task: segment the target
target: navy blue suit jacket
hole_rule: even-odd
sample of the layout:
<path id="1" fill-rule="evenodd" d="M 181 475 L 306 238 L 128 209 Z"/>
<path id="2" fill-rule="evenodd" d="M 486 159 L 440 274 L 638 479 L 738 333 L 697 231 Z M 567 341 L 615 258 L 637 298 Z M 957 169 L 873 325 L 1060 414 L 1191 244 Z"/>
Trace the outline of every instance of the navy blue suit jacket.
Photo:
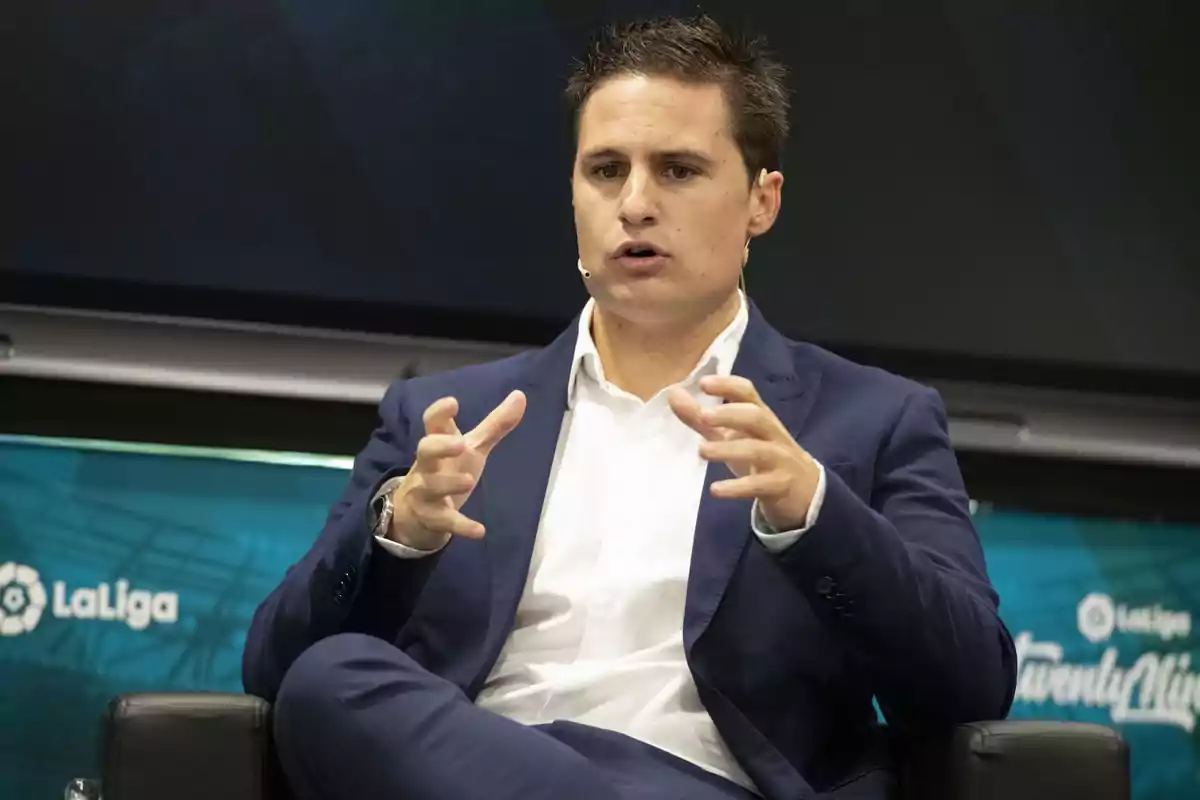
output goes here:
<path id="1" fill-rule="evenodd" d="M 714 499 L 705 491 L 696 522 L 683 631 L 688 661 L 702 700 L 733 754 L 767 797 L 803 796 L 869 778 L 885 764 L 873 696 L 892 726 L 928 728 L 1006 716 L 1014 690 L 1016 660 L 1011 639 L 1001 621 L 946 426 L 945 413 L 937 393 L 894 375 L 848 362 L 812 345 L 787 341 L 753 307 L 733 372 L 748 378 L 798 442 L 827 468 L 827 493 L 817 524 L 781 555 L 768 552 L 750 530 L 750 502 Z M 548 347 L 492 363 L 394 383 L 381 403 L 381 424 L 356 460 L 350 484 L 312 548 L 257 610 L 246 644 L 243 681 L 248 692 L 273 699 L 289 666 L 305 648 L 324 637 L 347 631 L 367 632 L 397 645 L 423 666 L 476 697 L 510 631 L 527 572 L 563 414 L 577 327 L 572 327 Z M 376 546 L 368 526 L 368 502 L 379 484 L 412 464 L 426 406 L 449 394 L 460 401 L 459 427 L 467 431 L 517 387 L 529 398 L 524 421 L 492 452 L 481 481 L 462 511 L 488 526 L 484 540 L 455 539 L 438 555 L 416 560 L 396 559 Z M 708 483 L 730 475 L 724 465 L 710 464 Z"/>

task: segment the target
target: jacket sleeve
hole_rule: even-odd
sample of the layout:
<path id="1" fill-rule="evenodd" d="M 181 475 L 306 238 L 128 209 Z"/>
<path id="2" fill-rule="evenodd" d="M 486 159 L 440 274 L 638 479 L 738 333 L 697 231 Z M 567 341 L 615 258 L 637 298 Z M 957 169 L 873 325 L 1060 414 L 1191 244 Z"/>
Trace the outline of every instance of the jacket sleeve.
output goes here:
<path id="1" fill-rule="evenodd" d="M 301 653 L 316 641 L 341 632 L 366 632 L 393 641 L 415 605 L 418 595 L 440 558 L 436 555 L 420 559 L 397 559 L 376 545 L 369 524 L 369 502 L 382 482 L 407 471 L 416 441 L 403 407 L 403 381 L 390 386 L 379 408 L 380 424 L 365 447 L 356 457 L 349 483 L 341 499 L 331 509 L 319 537 L 302 559 L 287 570 L 283 580 L 256 609 L 247 637 L 243 657 L 243 683 L 247 692 L 273 701 L 288 668 Z"/>
<path id="2" fill-rule="evenodd" d="M 790 576 L 818 612 L 848 645 L 854 663 L 860 664 L 889 723 L 898 727 L 925 727 L 1004 718 L 1011 704 L 1016 682 L 1016 657 L 1011 637 L 998 615 L 998 597 L 990 584 L 957 461 L 950 445 L 944 407 L 935 391 L 921 388 L 908 396 L 879 452 L 869 504 L 853 492 L 835 470 L 827 470 L 826 494 L 820 516 L 812 529 L 779 556 Z"/>

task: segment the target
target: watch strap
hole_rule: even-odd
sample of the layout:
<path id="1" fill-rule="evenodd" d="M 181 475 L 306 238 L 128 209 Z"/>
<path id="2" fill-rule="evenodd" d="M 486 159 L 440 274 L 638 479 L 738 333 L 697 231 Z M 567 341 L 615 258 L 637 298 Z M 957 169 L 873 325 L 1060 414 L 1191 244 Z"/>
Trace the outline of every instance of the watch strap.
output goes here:
<path id="1" fill-rule="evenodd" d="M 369 505 L 369 526 L 374 535 L 385 537 L 390 527 L 394 511 L 393 495 L 397 487 L 403 482 L 404 476 L 395 476 L 385 481 L 375 492 Z"/>

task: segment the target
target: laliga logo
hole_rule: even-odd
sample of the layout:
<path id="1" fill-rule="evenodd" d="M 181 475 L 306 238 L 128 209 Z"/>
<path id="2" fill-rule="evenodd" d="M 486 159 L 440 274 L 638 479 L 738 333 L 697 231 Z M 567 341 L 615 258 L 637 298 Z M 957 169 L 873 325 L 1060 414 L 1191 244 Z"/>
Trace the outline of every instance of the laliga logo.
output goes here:
<path id="1" fill-rule="evenodd" d="M 152 593 L 145 590 L 130 590 L 128 580 L 118 579 L 114 587 L 106 583 L 74 589 L 68 598 L 66 583 L 54 581 L 52 613 L 55 618 L 112 621 L 121 621 L 134 630 L 143 630 L 152 622 L 170 624 L 178 621 L 178 595 L 173 592 Z M 0 566 L 0 635 L 12 636 L 30 632 L 36 627 L 47 604 L 47 593 L 35 569 L 8 561 Z"/>
<path id="2" fill-rule="evenodd" d="M 1098 643 L 1106 640 L 1113 634 L 1116 619 L 1114 602 L 1108 595 L 1097 593 L 1092 593 L 1085 596 L 1077 605 L 1077 625 L 1080 632 L 1089 642 Z"/>
<path id="3" fill-rule="evenodd" d="M 7 636 L 18 635 L 32 630 L 37 624 L 46 604 L 46 592 L 37 572 L 32 568 L 10 562 L 0 565 L 0 628 L 0 635 Z"/>
<path id="4" fill-rule="evenodd" d="M 1165 641 L 1189 635 L 1191 630 L 1191 614 L 1186 611 L 1169 611 L 1160 605 L 1131 608 L 1123 604 L 1117 605 L 1110 596 L 1102 593 L 1092 593 L 1085 596 L 1077 605 L 1077 625 L 1080 632 L 1089 642 L 1098 643 L 1108 640 L 1114 632 L 1154 635 Z"/>

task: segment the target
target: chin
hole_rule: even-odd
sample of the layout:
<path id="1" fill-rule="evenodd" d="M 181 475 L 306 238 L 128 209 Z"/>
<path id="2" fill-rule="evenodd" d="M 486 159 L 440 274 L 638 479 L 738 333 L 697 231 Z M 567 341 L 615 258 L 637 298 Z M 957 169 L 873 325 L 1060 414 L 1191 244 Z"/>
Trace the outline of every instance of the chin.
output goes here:
<path id="1" fill-rule="evenodd" d="M 687 298 L 679 296 L 676 292 L 664 291 L 659 287 L 653 287 L 643 283 L 631 285 L 625 284 L 593 293 L 596 303 L 604 312 L 637 324 L 661 324 L 679 321 L 695 315 L 698 298 Z"/>

